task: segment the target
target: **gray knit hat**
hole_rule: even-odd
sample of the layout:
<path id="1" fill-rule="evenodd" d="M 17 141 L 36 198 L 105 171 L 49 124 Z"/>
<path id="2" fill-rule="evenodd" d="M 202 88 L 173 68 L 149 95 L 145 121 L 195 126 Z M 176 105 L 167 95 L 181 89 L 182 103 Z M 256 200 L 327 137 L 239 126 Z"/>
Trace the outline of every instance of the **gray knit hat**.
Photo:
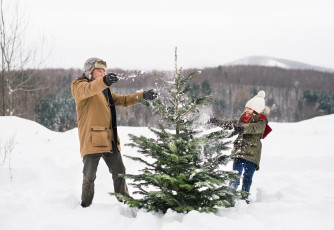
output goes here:
<path id="1" fill-rule="evenodd" d="M 97 58 L 90 58 L 85 62 L 84 67 L 84 74 L 86 78 L 91 79 L 92 75 L 91 75 L 93 70 L 96 68 L 100 68 L 105 70 L 106 72 L 107 67 L 106 62 L 101 59 Z"/>

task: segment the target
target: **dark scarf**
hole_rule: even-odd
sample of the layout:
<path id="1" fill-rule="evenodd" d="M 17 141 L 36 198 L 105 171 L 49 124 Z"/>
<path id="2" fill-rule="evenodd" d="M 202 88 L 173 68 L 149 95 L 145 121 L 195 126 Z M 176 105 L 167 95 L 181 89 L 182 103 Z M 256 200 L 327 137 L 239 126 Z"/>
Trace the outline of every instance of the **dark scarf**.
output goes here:
<path id="1" fill-rule="evenodd" d="M 108 105 L 110 109 L 111 113 L 111 117 L 112 129 L 114 138 L 113 143 L 113 148 L 116 148 L 117 151 L 120 151 L 118 150 L 117 141 L 117 128 L 116 111 L 114 101 L 110 91 L 109 88 L 107 88 L 103 90 L 103 93 L 108 103 Z"/>

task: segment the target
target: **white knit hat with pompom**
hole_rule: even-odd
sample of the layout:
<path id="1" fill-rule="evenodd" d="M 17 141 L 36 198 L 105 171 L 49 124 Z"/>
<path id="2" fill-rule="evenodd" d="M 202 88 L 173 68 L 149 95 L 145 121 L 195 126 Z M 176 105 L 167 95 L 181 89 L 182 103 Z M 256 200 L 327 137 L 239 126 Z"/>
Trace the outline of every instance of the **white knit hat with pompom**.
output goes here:
<path id="1" fill-rule="evenodd" d="M 246 103 L 245 107 L 247 107 L 255 111 L 260 114 L 265 108 L 265 100 L 264 102 L 265 92 L 263 91 L 259 91 L 257 95 L 252 98 Z"/>

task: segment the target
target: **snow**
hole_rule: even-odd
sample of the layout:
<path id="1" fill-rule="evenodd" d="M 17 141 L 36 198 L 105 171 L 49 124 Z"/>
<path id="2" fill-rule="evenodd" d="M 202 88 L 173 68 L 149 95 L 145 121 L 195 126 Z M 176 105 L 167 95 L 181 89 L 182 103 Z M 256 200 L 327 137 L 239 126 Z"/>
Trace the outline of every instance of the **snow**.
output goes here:
<path id="1" fill-rule="evenodd" d="M 131 74 L 133 75 L 129 75 L 128 78 L 135 78 L 139 75 L 135 74 Z"/>
<path id="2" fill-rule="evenodd" d="M 333 69 L 325 68 L 323 67 L 310 65 L 308 64 L 295 61 L 284 59 L 274 57 L 262 56 L 249 56 L 244 58 L 236 60 L 235 61 L 224 64 L 224 66 L 245 65 L 254 65 L 261 66 L 274 67 L 278 67 L 286 69 L 308 69 L 321 71 L 328 72 L 334 72 L 334 70 Z"/>
<path id="3" fill-rule="evenodd" d="M 0 229 L 8 230 L 17 229 L 46 229 L 50 230 L 73 229 L 159 229 L 163 230 L 172 229 L 192 230 L 197 229 L 247 229 L 251 230 L 268 229 L 333 229 L 334 219 L 334 151 L 333 144 L 334 114 L 295 123 L 269 123 L 274 130 L 263 142 L 261 169 L 254 174 L 249 205 L 242 201 L 238 202 L 234 208 L 221 208 L 217 214 L 192 212 L 185 214 L 179 214 L 170 210 L 165 215 L 149 213 L 144 210 L 132 209 L 120 203 L 113 197 L 109 196 L 107 192 L 113 192 L 112 178 L 103 160 L 99 164 L 95 186 L 95 197 L 91 207 L 84 209 L 80 205 L 82 174 L 82 162 L 80 157 L 78 135 L 77 129 L 61 133 L 53 132 L 34 122 L 16 117 L 0 117 Z M 135 156 L 137 151 L 123 144 L 129 143 L 129 133 L 154 137 L 147 127 L 119 127 L 118 131 L 122 144 L 122 153 Z M 140 164 L 124 157 L 124 161 L 128 173 L 134 173 L 142 167 Z M 5 147 L 11 147 L 12 151 L 3 162 Z M 130 187 L 130 193 L 134 190 Z"/>

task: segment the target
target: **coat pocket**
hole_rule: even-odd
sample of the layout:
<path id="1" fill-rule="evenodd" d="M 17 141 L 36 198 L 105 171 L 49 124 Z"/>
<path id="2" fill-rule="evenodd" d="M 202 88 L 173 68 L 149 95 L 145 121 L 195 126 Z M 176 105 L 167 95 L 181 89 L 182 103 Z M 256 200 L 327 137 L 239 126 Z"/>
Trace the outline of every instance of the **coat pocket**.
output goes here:
<path id="1" fill-rule="evenodd" d="M 107 147 L 108 145 L 107 131 L 107 127 L 99 126 L 92 126 L 90 127 L 91 137 L 92 145 L 96 147 Z"/>

